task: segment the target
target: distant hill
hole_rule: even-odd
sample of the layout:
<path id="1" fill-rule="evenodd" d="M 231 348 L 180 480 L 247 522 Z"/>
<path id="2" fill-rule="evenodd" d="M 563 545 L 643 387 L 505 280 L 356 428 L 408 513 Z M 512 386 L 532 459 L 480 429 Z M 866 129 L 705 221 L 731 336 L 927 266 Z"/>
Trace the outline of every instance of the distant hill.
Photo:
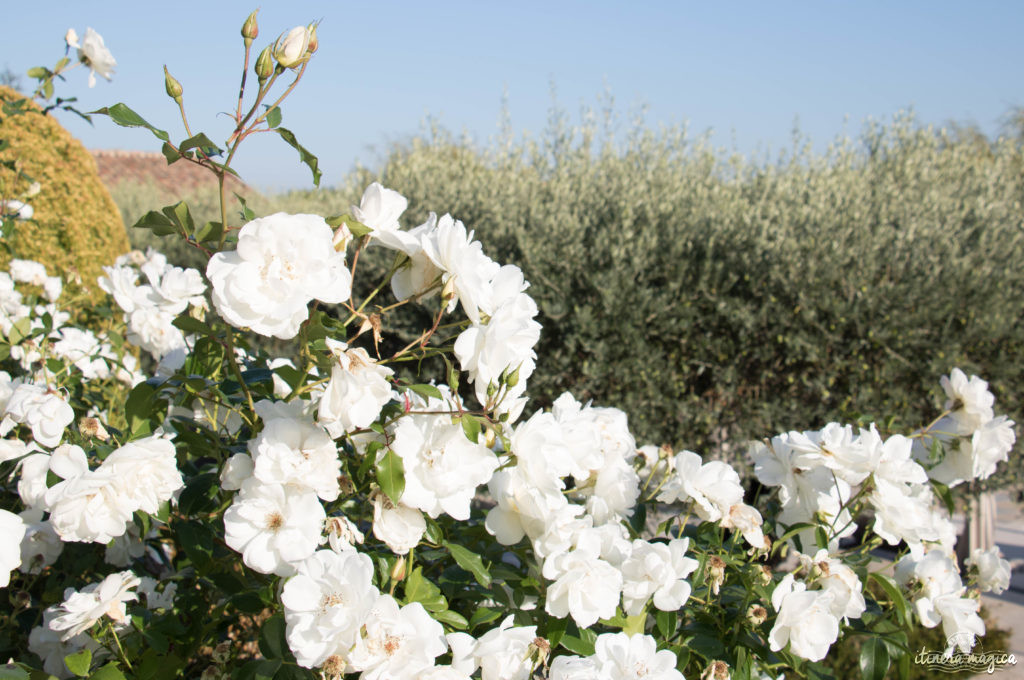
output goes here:
<path id="1" fill-rule="evenodd" d="M 213 173 L 183 159 L 169 166 L 162 153 L 153 152 L 116 150 L 90 150 L 96 161 L 100 178 L 109 189 L 125 182 L 144 184 L 151 183 L 161 190 L 173 195 L 182 195 L 201 187 L 216 187 L 217 183 Z M 256 193 L 252 188 L 236 178 L 229 176 L 227 182 L 229 191 L 251 194 Z"/>

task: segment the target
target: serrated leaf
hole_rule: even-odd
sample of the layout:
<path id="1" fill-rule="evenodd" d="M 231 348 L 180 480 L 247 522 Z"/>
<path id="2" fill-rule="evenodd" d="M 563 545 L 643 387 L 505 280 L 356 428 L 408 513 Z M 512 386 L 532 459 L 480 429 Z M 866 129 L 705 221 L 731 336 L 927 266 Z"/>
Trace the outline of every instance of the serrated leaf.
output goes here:
<path id="1" fill-rule="evenodd" d="M 433 385 L 425 384 L 413 384 L 408 386 L 408 389 L 426 399 L 433 398 L 442 399 L 442 395 L 439 389 Z"/>
<path id="2" fill-rule="evenodd" d="M 194 149 L 198 149 L 207 155 L 218 155 L 224 152 L 202 132 L 185 140 L 179 145 L 178 149 L 180 153 L 184 153 L 189 150 Z"/>
<path id="3" fill-rule="evenodd" d="M 475 417 L 465 413 L 460 419 L 461 424 L 465 435 L 470 442 L 477 443 L 481 429 L 479 420 Z"/>
<path id="4" fill-rule="evenodd" d="M 389 448 L 385 455 L 376 464 L 377 481 L 383 491 L 393 503 L 397 505 L 404 491 L 405 484 L 404 475 L 404 467 L 402 459 Z"/>
<path id="5" fill-rule="evenodd" d="M 578 655 L 586 657 L 594 654 L 594 645 L 591 641 L 582 639 L 572 635 L 566 634 L 561 637 L 560 644 L 562 647 Z"/>
<path id="6" fill-rule="evenodd" d="M 483 563 L 481 556 L 460 545 L 453 543 L 446 543 L 446 545 L 458 565 L 471 573 L 479 584 L 484 587 L 489 587 L 492 579 L 487 568 Z"/>
<path id="7" fill-rule="evenodd" d="M 275 128 L 279 126 L 282 120 L 282 113 L 280 107 L 275 106 L 274 108 L 268 110 L 265 117 L 267 123 L 270 128 Z"/>
<path id="8" fill-rule="evenodd" d="M 138 114 L 122 102 L 110 107 L 104 107 L 98 110 L 90 112 L 92 114 L 99 114 L 109 116 L 115 124 L 124 127 L 141 127 L 149 130 L 158 138 L 165 142 L 169 142 L 169 136 L 167 132 L 154 127 Z"/>
<path id="9" fill-rule="evenodd" d="M 437 586 L 423 576 L 421 567 L 415 567 L 406 580 L 404 589 L 406 602 L 420 602 L 428 611 L 435 612 L 447 609 L 447 601 Z"/>
<path id="10" fill-rule="evenodd" d="M 460 614 L 449 609 L 446 609 L 442 611 L 433 613 L 431 617 L 443 623 L 447 623 L 451 627 L 460 630 L 465 630 L 468 626 L 468 621 Z"/>
<path id="11" fill-rule="evenodd" d="M 214 331 L 210 326 L 194 318 L 187 315 L 182 315 L 175 318 L 172 322 L 173 326 L 187 333 L 198 333 L 204 335 L 213 335 Z"/>
<path id="12" fill-rule="evenodd" d="M 204 225 L 196 230 L 194 237 L 197 242 L 218 241 L 223 233 L 223 224 L 218 221 L 206 221 Z"/>
<path id="13" fill-rule="evenodd" d="M 475 628 L 480 625 L 486 624 L 494 621 L 501 617 L 503 613 L 501 610 L 484 607 L 478 607 L 471 616 L 469 625 L 471 629 Z M 549 619 L 549 629 L 551 624 L 554 619 Z M 563 621 L 567 621 L 565 618 Z"/>
<path id="14" fill-rule="evenodd" d="M 889 668 L 890 661 L 887 649 L 884 643 L 879 637 L 871 636 L 862 644 L 859 662 L 862 680 L 883 680 Z"/>
<path id="15" fill-rule="evenodd" d="M 320 179 L 322 174 L 318 167 L 318 159 L 298 142 L 294 134 L 290 130 L 279 127 L 274 129 L 281 137 L 284 141 L 298 151 L 300 156 L 300 160 L 308 166 L 312 172 L 314 185 L 319 186 Z"/>
<path id="16" fill-rule="evenodd" d="M 83 649 L 75 653 L 64 656 L 64 661 L 69 671 L 78 676 L 84 676 L 88 675 L 92 659 L 92 652 L 88 649 Z"/>
<path id="17" fill-rule="evenodd" d="M 175 233 L 177 229 L 173 221 L 161 212 L 157 211 L 149 211 L 134 224 L 132 228 L 149 229 L 155 234 L 159 236 L 169 235 Z"/>

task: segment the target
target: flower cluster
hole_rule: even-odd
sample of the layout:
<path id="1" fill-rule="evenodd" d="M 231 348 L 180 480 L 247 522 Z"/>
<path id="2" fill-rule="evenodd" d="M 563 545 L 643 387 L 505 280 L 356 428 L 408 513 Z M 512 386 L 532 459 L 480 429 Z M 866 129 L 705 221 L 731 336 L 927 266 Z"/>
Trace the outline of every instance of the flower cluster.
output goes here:
<path id="1" fill-rule="evenodd" d="M 538 312 L 521 269 L 488 258 L 472 230 L 448 213 L 404 229 L 406 198 L 375 182 L 345 216 L 249 215 L 240 227 L 226 223 L 185 235 L 209 259 L 204 271 L 174 267 L 157 251 L 124 255 L 98 281 L 124 314 L 76 321 L 58 305 L 64 283 L 39 264 L 15 259 L 0 277 L 0 327 L 8 349 L 0 376 L 0 587 L 7 588 L 13 612 L 0 621 L 0 645 L 17 644 L 16 670 L 67 677 L 272 677 L 381 680 L 590 680 L 768 677 L 790 669 L 809 677 L 847 629 L 879 636 L 917 623 L 942 630 L 964 652 L 985 632 L 976 593 L 1008 588 L 1009 565 L 996 549 L 974 551 L 962 578 L 954 556 L 955 529 L 943 497 L 949 487 L 986 479 L 1015 443 L 1012 421 L 997 415 L 986 382 L 955 369 L 940 381 L 948 402 L 934 423 L 908 435 L 832 422 L 819 430 L 787 432 L 749 445 L 750 468 L 762 490 L 748 495 L 740 469 L 691 451 L 636 443 L 625 412 L 564 393 L 545 409 L 529 404 L 527 386 L 537 361 Z M 239 103 L 227 161 L 247 133 L 276 130 L 319 172 L 290 132 L 278 128 L 280 110 L 259 104 L 280 76 L 300 78 L 317 47 L 316 24 L 286 31 L 254 61 L 260 94 L 247 117 Z M 114 62 L 91 29 L 81 41 L 70 31 L 66 41 L 95 72 L 108 77 Z M 392 262 L 377 286 L 353 286 L 356 265 L 368 247 Z M 429 314 L 430 328 L 389 336 L 393 310 L 409 305 Z M 882 542 L 898 549 L 894 578 L 867 568 Z M 225 173 L 193 140 L 163 150 Z M 242 27 L 247 56 L 258 31 L 255 11 Z M 872 666 L 899 656 L 896 648 L 874 646 Z M 167 73 L 167 93 L 182 107 L 184 88 Z M 185 229 L 188 207 L 181 203 L 172 210 Z M 443 378 L 428 372 L 443 363 Z"/>

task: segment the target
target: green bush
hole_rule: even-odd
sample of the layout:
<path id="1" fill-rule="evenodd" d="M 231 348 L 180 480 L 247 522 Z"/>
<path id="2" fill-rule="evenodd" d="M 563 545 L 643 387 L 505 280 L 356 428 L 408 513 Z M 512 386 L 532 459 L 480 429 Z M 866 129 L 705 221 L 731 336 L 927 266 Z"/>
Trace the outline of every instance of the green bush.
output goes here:
<path id="1" fill-rule="evenodd" d="M 567 388 L 581 398 L 623 406 L 639 439 L 709 451 L 726 443 L 867 413 L 899 415 L 901 428 L 922 424 L 942 401 L 934 376 L 958 366 L 988 377 L 1001 407 L 1019 422 L 1024 346 L 1024 232 L 1022 156 L 1008 139 L 980 146 L 901 118 L 890 125 L 869 125 L 857 141 L 840 141 L 819 155 L 804 147 L 775 163 L 760 163 L 720 152 L 680 131 L 638 131 L 624 145 L 598 140 L 592 128 L 574 135 L 557 124 L 544 141 L 480 148 L 439 135 L 394 150 L 379 177 L 410 199 L 409 225 L 425 218 L 428 210 L 447 210 L 476 230 L 489 253 L 522 266 L 541 309 L 544 330 L 532 392 L 545 404 Z"/>

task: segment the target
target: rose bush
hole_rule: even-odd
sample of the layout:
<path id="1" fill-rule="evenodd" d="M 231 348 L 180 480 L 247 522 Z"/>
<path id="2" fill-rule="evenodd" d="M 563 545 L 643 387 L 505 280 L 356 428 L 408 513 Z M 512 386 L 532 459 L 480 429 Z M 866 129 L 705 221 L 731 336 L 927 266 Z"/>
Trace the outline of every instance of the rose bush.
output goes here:
<path id="1" fill-rule="evenodd" d="M 759 491 L 745 490 L 735 469 L 692 452 L 636 445 L 623 411 L 561 395 L 550 410 L 523 417 L 541 328 L 521 270 L 490 260 L 465 224 L 449 214 L 403 230 L 404 197 L 375 183 L 347 215 L 255 215 L 243 204 L 230 218 L 223 182 L 239 145 L 254 131 L 275 131 L 298 151 L 318 182 L 317 160 L 281 125 L 281 103 L 303 75 L 316 48 L 315 25 L 286 32 L 254 62 L 259 85 L 251 110 L 238 105 L 225 150 L 201 132 L 177 144 L 122 103 L 99 111 L 120 125 L 145 128 L 161 140 L 168 161 L 200 164 L 221 180 L 221 221 L 196 224 L 184 202 L 145 215 L 136 226 L 181 239 L 206 255 L 205 271 L 172 267 L 158 252 L 129 253 L 107 268 L 98 284 L 112 296 L 109 306 L 93 310 L 89 328 L 72 326 L 44 265 L 19 264 L 0 288 L 5 372 L 0 373 L 2 507 L 0 517 L 0 575 L 12 607 L 0 621 L 0 652 L 11 657 L 5 678 L 338 678 L 357 673 L 364 679 L 776 678 L 828 676 L 821 661 L 842 635 L 864 636 L 860 667 L 866 679 L 909 670 L 908 630 L 940 625 L 962 650 L 985 631 L 976 594 L 1007 587 L 1009 565 L 994 552 L 974 554 L 966 583 L 955 562 L 950 486 L 990 476 L 1015 444 L 1011 421 L 997 415 L 986 382 L 955 369 L 941 381 L 948 398 L 938 418 L 914 433 L 890 433 L 872 422 L 785 433 L 749 445 Z M 394 353 L 379 352 L 393 309 L 425 305 L 434 323 Z M 368 295 L 357 301 L 352 291 L 360 254 L 371 246 L 394 251 L 393 267 Z M 893 578 L 871 552 L 884 542 L 899 550 Z M 243 25 L 246 70 L 258 28 L 254 12 Z M 442 357 L 446 375 L 419 375 L 417 366 L 428 357 Z M 184 87 L 167 73 L 167 92 L 184 111 Z M 271 354 L 260 337 L 293 340 L 289 350 Z M 273 104 L 263 105 L 281 75 L 293 80 Z M 22 208 L 4 215 L 5 234 L 25 217 Z M 82 51 L 98 73 L 113 59 Z"/>

